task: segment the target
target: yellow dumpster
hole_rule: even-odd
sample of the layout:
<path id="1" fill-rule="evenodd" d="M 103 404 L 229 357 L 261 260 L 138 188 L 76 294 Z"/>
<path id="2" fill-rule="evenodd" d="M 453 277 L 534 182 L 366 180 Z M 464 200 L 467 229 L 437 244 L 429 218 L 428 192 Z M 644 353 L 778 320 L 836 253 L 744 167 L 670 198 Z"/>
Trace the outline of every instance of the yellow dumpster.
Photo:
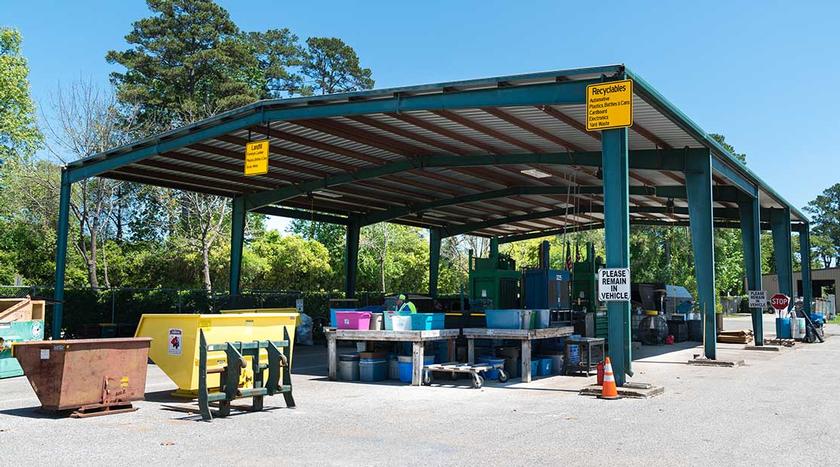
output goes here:
<path id="1" fill-rule="evenodd" d="M 178 387 L 176 394 L 185 395 L 196 395 L 198 388 L 198 364 L 199 330 L 203 330 L 208 343 L 214 344 L 227 342 L 263 340 L 284 340 L 283 328 L 287 329 L 290 342 L 288 358 L 291 365 L 296 323 L 298 318 L 298 313 L 245 313 L 205 314 L 142 314 L 135 337 L 149 337 L 153 338 L 149 354 L 150 359 L 163 370 Z M 215 388 L 219 385 L 218 374 L 208 375 L 208 385 Z M 224 352 L 217 352 L 217 366 L 225 366 L 226 360 Z"/>
<path id="2" fill-rule="evenodd" d="M 287 308 L 263 308 L 241 309 L 220 310 L 220 313 L 224 314 L 241 313 L 298 313 L 298 316 L 296 321 L 296 325 L 300 326 L 300 317 L 297 308 L 293 307 Z"/>

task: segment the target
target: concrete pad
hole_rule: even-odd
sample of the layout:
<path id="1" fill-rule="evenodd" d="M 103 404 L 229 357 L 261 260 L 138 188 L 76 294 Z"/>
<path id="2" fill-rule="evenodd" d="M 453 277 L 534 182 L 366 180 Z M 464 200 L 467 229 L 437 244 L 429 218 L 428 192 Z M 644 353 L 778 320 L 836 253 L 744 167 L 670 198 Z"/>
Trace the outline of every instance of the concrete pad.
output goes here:
<path id="1" fill-rule="evenodd" d="M 770 345 L 757 346 L 755 345 L 748 345 L 744 347 L 744 350 L 757 351 L 762 351 L 777 352 L 781 351 L 781 347 Z"/>
<path id="2" fill-rule="evenodd" d="M 713 360 L 705 358 L 696 358 L 688 361 L 688 365 L 697 366 L 722 367 L 732 368 L 735 367 L 742 366 L 745 364 L 744 360 Z"/>
<path id="3" fill-rule="evenodd" d="M 621 397 L 645 399 L 657 396 L 664 393 L 664 386 L 656 386 L 645 383 L 627 383 L 622 387 L 617 388 L 618 395 Z M 592 384 L 581 389 L 580 395 L 593 396 L 600 396 L 602 392 L 602 385 Z"/>

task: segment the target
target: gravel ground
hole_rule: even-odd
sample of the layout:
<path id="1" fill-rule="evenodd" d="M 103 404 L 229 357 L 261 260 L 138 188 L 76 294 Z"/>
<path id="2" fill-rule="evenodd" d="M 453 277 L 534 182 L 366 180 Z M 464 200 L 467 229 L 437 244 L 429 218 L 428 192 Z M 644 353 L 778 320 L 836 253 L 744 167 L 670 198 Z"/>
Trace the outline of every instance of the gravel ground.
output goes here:
<path id="1" fill-rule="evenodd" d="M 0 450 L 4 462 L 20 465 L 139 464 L 199 465 L 210 462 L 232 464 L 261 462 L 309 465 L 461 464 L 480 463 L 514 465 L 535 464 L 618 465 L 789 465 L 794 463 L 840 465 L 840 453 L 829 448 L 840 427 L 840 405 L 834 393 L 840 377 L 840 338 L 832 337 L 823 344 L 801 345 L 778 353 L 741 350 L 742 346 L 721 345 L 719 359 L 744 358 L 748 365 L 738 368 L 703 368 L 684 364 L 698 348 L 687 345 L 644 348 L 634 365 L 636 381 L 664 385 L 666 394 L 649 400 L 604 401 L 577 395 L 577 390 L 594 381 L 594 377 L 550 377 L 526 384 L 488 384 L 481 391 L 462 386 L 411 387 L 395 384 L 363 384 L 326 381 L 323 349 L 296 350 L 295 397 L 299 408 L 241 414 L 207 423 L 166 407 L 184 404 L 167 396 L 174 387 L 158 368 L 150 365 L 146 397 L 138 412 L 80 420 L 45 416 L 34 410 L 39 404 L 24 377 L 0 381 Z M 748 318 L 727 319 L 726 329 L 748 327 Z M 266 405 L 282 407 L 282 398 L 270 398 Z M 826 332 L 840 335 L 840 326 L 830 325 Z M 772 333 L 770 316 L 764 328 Z"/>

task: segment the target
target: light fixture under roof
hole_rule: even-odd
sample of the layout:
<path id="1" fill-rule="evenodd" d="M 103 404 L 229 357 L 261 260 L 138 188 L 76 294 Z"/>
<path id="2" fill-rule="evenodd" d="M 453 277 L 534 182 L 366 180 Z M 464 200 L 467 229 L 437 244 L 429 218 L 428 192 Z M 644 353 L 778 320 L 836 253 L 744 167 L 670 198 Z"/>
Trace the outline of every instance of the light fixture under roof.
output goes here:
<path id="1" fill-rule="evenodd" d="M 532 169 L 527 169 L 519 171 L 523 174 L 539 179 L 551 177 L 551 174 L 542 171 L 537 169 L 531 168 Z"/>
<path id="2" fill-rule="evenodd" d="M 312 195 L 323 197 L 336 199 L 334 198 L 340 198 L 343 196 L 340 194 L 324 191 L 315 191 Z"/>

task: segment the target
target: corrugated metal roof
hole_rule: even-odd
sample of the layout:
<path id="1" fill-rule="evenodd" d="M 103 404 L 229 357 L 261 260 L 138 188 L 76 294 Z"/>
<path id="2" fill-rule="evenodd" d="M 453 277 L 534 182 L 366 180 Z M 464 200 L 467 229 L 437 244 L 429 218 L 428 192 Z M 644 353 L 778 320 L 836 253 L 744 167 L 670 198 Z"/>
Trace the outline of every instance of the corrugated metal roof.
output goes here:
<path id="1" fill-rule="evenodd" d="M 619 65 L 606 66 L 312 97 L 263 101 L 67 165 L 72 171 L 131 154 L 150 154 L 104 172 L 101 176 L 227 196 L 244 195 L 341 174 L 349 174 L 422 156 L 439 155 L 471 156 L 475 155 L 556 154 L 600 151 L 600 134 L 584 131 L 585 108 L 584 104 L 562 105 L 554 103 L 481 107 L 448 106 L 400 111 L 400 101 L 413 96 L 455 96 L 483 89 L 504 89 L 597 79 L 624 71 L 635 80 L 634 124 L 627 136 L 630 151 L 709 147 L 720 159 L 721 163 L 758 185 L 763 207 L 791 207 L 795 220 L 805 217 L 729 155 L 641 79 Z M 602 218 L 603 197 L 596 193 L 578 193 L 578 186 L 590 188 L 601 184 L 597 167 L 539 164 L 493 166 L 416 168 L 372 179 L 356 180 L 286 199 L 284 205 L 341 214 L 365 214 L 400 208 L 393 220 L 413 225 L 454 226 L 515 215 L 530 217 L 503 225 L 483 226 L 478 232 L 523 232 L 562 225 L 587 225 Z M 246 178 L 241 171 L 245 142 L 268 138 L 271 146 L 269 174 Z M 554 193 L 516 194 L 495 199 L 465 201 L 459 206 L 422 207 L 426 203 L 516 187 L 553 187 Z M 685 182 L 679 171 L 631 169 L 631 187 L 678 186 Z M 267 122 L 266 112 L 288 109 L 317 109 L 332 105 L 339 107 L 316 118 L 296 118 Z M 341 109 L 361 103 L 394 101 L 393 111 L 345 112 Z M 668 199 L 652 193 L 631 195 L 631 206 L 663 207 Z M 682 220 L 685 215 L 663 212 L 633 212 L 632 218 L 652 220 Z M 568 205 L 581 213 L 557 216 L 553 211 Z M 545 173 L 547 178 L 535 178 L 521 172 L 532 168 Z M 715 174 L 716 186 L 730 185 L 724 174 Z M 213 137 L 187 138 L 205 131 Z M 718 202 L 718 207 L 732 207 L 732 202 Z M 675 206 L 684 207 L 684 200 L 676 200 Z M 535 216 L 550 211 L 542 221 Z"/>

